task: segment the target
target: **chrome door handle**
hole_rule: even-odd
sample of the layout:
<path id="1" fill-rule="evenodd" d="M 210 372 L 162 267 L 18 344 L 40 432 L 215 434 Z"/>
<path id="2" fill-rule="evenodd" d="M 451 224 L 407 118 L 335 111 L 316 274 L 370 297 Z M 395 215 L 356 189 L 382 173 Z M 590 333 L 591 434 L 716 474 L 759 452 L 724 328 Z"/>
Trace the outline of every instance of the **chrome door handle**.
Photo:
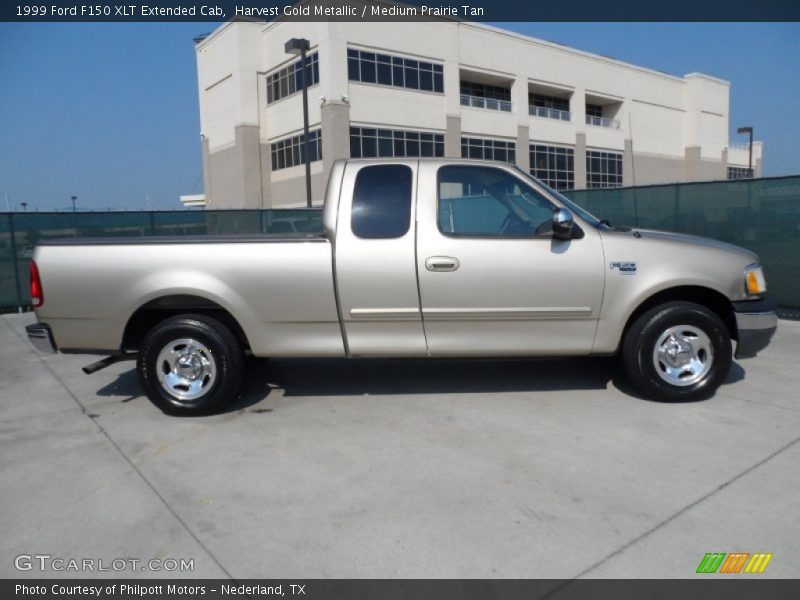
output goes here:
<path id="1" fill-rule="evenodd" d="M 457 270 L 459 268 L 460 264 L 457 258 L 442 256 L 434 256 L 426 259 L 425 262 L 426 269 L 433 272 L 448 272 Z"/>

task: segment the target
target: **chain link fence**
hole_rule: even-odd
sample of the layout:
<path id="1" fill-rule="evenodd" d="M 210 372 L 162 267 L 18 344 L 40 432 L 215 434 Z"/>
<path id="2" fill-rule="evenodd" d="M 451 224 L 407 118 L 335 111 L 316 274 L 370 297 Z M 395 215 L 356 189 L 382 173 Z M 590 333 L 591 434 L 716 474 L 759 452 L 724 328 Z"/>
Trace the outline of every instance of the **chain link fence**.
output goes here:
<path id="1" fill-rule="evenodd" d="M 770 296 L 782 307 L 795 310 L 800 309 L 800 176 L 762 179 L 573 191 L 568 193 L 571 198 L 594 214 L 615 224 L 688 233 L 717 239 L 742 246 L 758 253 L 765 268 Z M 127 237 L 191 235 L 280 233 L 305 233 L 321 231 L 321 212 L 317 209 L 278 210 L 173 211 L 44 213 L 0 213 L 0 311 L 15 311 L 29 308 L 29 263 L 35 244 L 42 239 L 73 237 Z"/>

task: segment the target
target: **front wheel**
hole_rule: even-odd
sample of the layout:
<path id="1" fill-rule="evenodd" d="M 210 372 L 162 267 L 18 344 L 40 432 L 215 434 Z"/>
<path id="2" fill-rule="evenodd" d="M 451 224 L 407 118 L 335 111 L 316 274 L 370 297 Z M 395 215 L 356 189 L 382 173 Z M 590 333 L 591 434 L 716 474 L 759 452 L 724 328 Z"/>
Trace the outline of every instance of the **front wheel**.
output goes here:
<path id="1" fill-rule="evenodd" d="M 242 380 L 242 353 L 239 343 L 229 329 L 217 320 L 206 315 L 179 315 L 168 319 L 155 327 L 145 336 L 138 353 L 137 370 L 141 384 L 151 402 L 167 413 L 186 416 L 207 414 L 218 411 L 226 404 L 237 397 Z"/>
<path id="2" fill-rule="evenodd" d="M 637 318 L 629 328 L 623 339 L 622 358 L 628 377 L 636 388 L 650 398 L 665 401 L 693 401 L 711 396 L 727 377 L 731 364 L 732 347 L 728 328 L 716 314 L 703 306 L 688 302 L 671 302 L 654 307 Z"/>

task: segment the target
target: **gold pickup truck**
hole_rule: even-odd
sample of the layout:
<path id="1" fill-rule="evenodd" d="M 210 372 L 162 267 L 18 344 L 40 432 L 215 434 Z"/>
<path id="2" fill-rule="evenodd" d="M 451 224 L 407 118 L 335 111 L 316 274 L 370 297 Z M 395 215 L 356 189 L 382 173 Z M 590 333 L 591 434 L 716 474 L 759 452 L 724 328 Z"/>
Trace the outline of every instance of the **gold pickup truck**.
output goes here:
<path id="1" fill-rule="evenodd" d="M 151 401 L 167 413 L 187 415 L 214 412 L 238 395 L 245 354 L 261 357 L 535 357 L 619 354 L 632 383 L 648 397 L 669 401 L 692 400 L 711 395 L 729 373 L 735 339 L 737 359 L 752 356 L 768 344 L 778 324 L 775 311 L 765 298 L 766 282 L 756 256 L 747 250 L 704 238 L 611 226 L 518 169 L 504 163 L 443 159 L 344 160 L 334 164 L 327 187 L 321 234 L 115 239 L 56 240 L 39 243 L 33 255 L 31 286 L 38 322 L 27 329 L 37 347 L 51 351 L 109 354 L 89 371 L 135 355 L 141 383 Z"/>

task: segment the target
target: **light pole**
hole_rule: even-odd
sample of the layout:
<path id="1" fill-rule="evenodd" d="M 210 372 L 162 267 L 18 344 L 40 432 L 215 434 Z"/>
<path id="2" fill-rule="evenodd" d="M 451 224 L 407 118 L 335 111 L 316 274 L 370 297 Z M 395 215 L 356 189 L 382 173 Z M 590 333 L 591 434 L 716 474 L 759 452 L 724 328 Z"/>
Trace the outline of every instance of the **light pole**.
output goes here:
<path id="1" fill-rule="evenodd" d="M 77 199 L 78 199 L 76 195 L 72 195 L 71 198 L 73 210 L 73 212 L 76 212 L 76 205 Z"/>
<path id="2" fill-rule="evenodd" d="M 305 168 L 307 205 L 308 209 L 312 207 L 311 179 L 310 168 L 310 151 L 308 105 L 307 82 L 307 67 L 306 54 L 310 47 L 310 41 L 304 38 L 292 38 L 285 43 L 285 53 L 300 56 L 302 97 L 303 103 L 304 139 L 303 148 Z"/>
<path id="3" fill-rule="evenodd" d="M 27 209 L 27 202 L 22 202 L 20 203 L 24 213 Z"/>
<path id="4" fill-rule="evenodd" d="M 737 133 L 742 134 L 746 133 L 749 134 L 749 142 L 748 147 L 749 151 L 748 170 L 750 178 L 753 178 L 754 173 L 753 172 L 752 160 L 753 148 L 753 126 L 745 126 L 737 128 Z"/>

